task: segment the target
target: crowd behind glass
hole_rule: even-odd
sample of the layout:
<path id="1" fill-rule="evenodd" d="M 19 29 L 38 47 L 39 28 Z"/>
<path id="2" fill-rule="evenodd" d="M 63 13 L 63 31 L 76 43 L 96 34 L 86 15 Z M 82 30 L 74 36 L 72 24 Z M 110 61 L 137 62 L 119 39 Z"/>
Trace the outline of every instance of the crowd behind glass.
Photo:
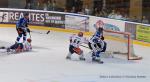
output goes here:
<path id="1" fill-rule="evenodd" d="M 128 21 L 141 23 L 148 24 L 150 23 L 147 17 L 146 16 L 142 16 L 141 20 L 140 18 L 139 20 L 138 17 L 134 16 L 130 17 L 124 12 L 119 11 L 121 10 L 115 9 L 103 8 L 95 7 L 94 9 L 90 9 L 88 5 L 83 6 L 83 2 L 80 0 L 76 0 L 76 3 L 75 1 L 71 8 L 69 7 L 70 8 L 65 7 L 67 8 L 62 8 L 58 6 L 56 1 L 54 0 L 45 0 L 42 2 L 33 3 L 29 0 L 26 4 L 25 9 L 35 9 L 39 10 L 52 11 L 58 11 L 65 12 L 76 13 L 86 15 L 92 15 L 100 17 L 104 17 L 114 19 L 123 20 Z"/>

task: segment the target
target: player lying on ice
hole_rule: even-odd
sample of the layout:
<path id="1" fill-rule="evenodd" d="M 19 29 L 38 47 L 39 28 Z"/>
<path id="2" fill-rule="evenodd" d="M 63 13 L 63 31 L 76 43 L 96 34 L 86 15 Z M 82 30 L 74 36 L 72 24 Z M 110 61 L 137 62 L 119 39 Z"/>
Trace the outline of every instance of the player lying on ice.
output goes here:
<path id="1" fill-rule="evenodd" d="M 74 53 L 78 54 L 79 56 L 80 61 L 81 60 L 85 60 L 83 52 L 84 51 L 79 48 L 82 43 L 88 43 L 88 40 L 84 37 L 83 36 L 83 32 L 79 32 L 77 35 L 73 34 L 70 38 L 69 52 L 66 58 L 67 59 L 71 59 L 71 55 Z"/>
<path id="2" fill-rule="evenodd" d="M 29 38 L 24 42 L 15 42 L 15 44 L 14 44 L 8 48 L 7 47 L 7 52 L 19 53 L 20 52 L 31 51 L 32 49 L 31 43 L 31 39 Z"/>
<path id="3" fill-rule="evenodd" d="M 92 51 L 92 61 L 95 61 L 99 63 L 103 63 L 103 61 L 101 61 L 100 57 L 101 53 L 106 51 L 107 44 L 106 43 L 104 40 L 103 33 L 103 28 L 101 27 L 99 27 L 96 31 L 94 35 L 93 35 L 89 41 L 88 46 L 89 44 L 89 47 Z"/>
<path id="4" fill-rule="evenodd" d="M 33 41 L 29 38 L 24 42 L 15 42 L 15 44 L 14 44 L 9 47 L 3 47 L 5 46 L 1 47 L 0 48 L 1 50 L 2 48 L 5 52 L 6 49 L 8 53 L 17 53 L 22 52 L 31 51 L 32 49 L 31 41 Z"/>

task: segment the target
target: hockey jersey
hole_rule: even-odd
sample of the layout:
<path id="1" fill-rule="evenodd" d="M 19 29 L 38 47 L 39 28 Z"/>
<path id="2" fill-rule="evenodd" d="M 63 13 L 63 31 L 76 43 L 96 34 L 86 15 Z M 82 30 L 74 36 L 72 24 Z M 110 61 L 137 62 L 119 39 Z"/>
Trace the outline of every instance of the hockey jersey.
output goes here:
<path id="1" fill-rule="evenodd" d="M 24 51 L 28 51 L 32 50 L 32 48 L 31 43 L 30 43 L 26 41 L 23 45 L 24 45 L 23 49 Z"/>
<path id="2" fill-rule="evenodd" d="M 25 28 L 28 27 L 29 19 L 23 18 L 19 18 L 21 19 L 17 22 L 16 27 L 17 28 L 27 29 Z"/>
<path id="3" fill-rule="evenodd" d="M 98 31 L 96 31 L 94 35 L 91 37 L 90 42 L 91 43 L 96 43 L 102 40 L 100 39 L 103 35 L 103 33 Z"/>
<path id="4" fill-rule="evenodd" d="M 77 35 L 72 35 L 70 38 L 70 45 L 71 45 L 77 48 L 83 43 L 87 43 L 88 42 L 86 38 L 84 37 L 80 37 Z"/>

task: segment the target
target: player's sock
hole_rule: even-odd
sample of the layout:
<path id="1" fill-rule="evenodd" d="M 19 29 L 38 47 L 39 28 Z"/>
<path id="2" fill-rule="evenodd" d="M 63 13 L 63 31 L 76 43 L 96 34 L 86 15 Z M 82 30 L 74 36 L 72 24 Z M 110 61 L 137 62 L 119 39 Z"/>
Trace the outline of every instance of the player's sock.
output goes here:
<path id="1" fill-rule="evenodd" d="M 71 55 L 73 55 L 69 52 L 67 56 L 66 55 L 66 59 L 71 59 Z"/>
<path id="2" fill-rule="evenodd" d="M 10 52 L 10 48 L 7 48 L 7 52 Z"/>
<path id="3" fill-rule="evenodd" d="M 81 53 L 79 59 L 81 60 L 85 60 L 83 53 Z"/>
<path id="4" fill-rule="evenodd" d="M 27 41 L 26 40 L 26 36 L 23 37 L 23 42 Z"/>
<path id="5" fill-rule="evenodd" d="M 95 55 L 97 56 L 95 57 L 100 57 L 100 51 L 97 51 Z"/>
<path id="6" fill-rule="evenodd" d="M 20 42 L 19 41 L 21 37 L 17 37 L 16 42 Z"/>

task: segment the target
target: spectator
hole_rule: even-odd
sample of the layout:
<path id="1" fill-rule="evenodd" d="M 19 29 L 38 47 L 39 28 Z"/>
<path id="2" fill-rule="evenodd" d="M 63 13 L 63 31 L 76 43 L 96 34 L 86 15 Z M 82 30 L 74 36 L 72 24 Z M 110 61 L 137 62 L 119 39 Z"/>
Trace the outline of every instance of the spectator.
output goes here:
<path id="1" fill-rule="evenodd" d="M 81 12 L 83 7 L 81 6 L 83 5 L 81 0 L 75 0 L 74 4 L 75 10 L 76 8 L 75 12 Z"/>
<path id="2" fill-rule="evenodd" d="M 149 20 L 145 17 L 147 16 L 143 16 L 141 22 L 142 23 L 149 24 Z"/>
<path id="3" fill-rule="evenodd" d="M 114 11 L 113 9 L 112 12 L 108 15 L 108 19 L 109 18 L 115 19 L 116 13 L 115 9 Z"/>
<path id="4" fill-rule="evenodd" d="M 105 9 L 101 9 L 103 10 L 100 12 L 102 16 L 103 17 L 107 17 L 108 15 Z"/>
<path id="5" fill-rule="evenodd" d="M 68 12 L 67 8 L 64 8 L 64 12 L 68 13 L 66 12 Z"/>
<path id="6" fill-rule="evenodd" d="M 96 8 L 95 7 L 92 15 L 96 16 L 98 12 L 98 9 Z"/>
<path id="7" fill-rule="evenodd" d="M 52 5 L 52 10 L 55 11 L 56 9 L 56 2 L 57 1 L 53 0 Z"/>
<path id="8" fill-rule="evenodd" d="M 76 11 L 75 7 L 72 7 L 71 12 L 72 13 L 76 13 Z"/>
<path id="9" fill-rule="evenodd" d="M 25 7 L 25 9 L 31 9 L 31 4 L 32 3 L 28 2 Z"/>
<path id="10" fill-rule="evenodd" d="M 133 16 L 130 21 L 135 22 L 139 22 L 138 18 L 136 17 L 138 16 Z"/>
<path id="11" fill-rule="evenodd" d="M 94 15 L 98 17 L 101 17 L 102 15 L 102 14 L 98 8 L 95 8 L 93 14 Z"/>
<path id="12" fill-rule="evenodd" d="M 125 21 L 129 21 L 130 19 L 128 15 L 126 13 L 123 17 L 124 22 Z"/>
<path id="13" fill-rule="evenodd" d="M 118 10 L 115 16 L 115 19 L 122 20 L 123 18 L 123 17 L 119 11 Z"/>
<path id="14" fill-rule="evenodd" d="M 44 11 L 47 11 L 48 9 L 47 5 L 48 4 L 44 3 L 43 8 Z"/>
<path id="15" fill-rule="evenodd" d="M 85 16 L 86 15 L 90 15 L 90 10 L 88 6 L 86 5 L 84 9 Z"/>
<path id="16" fill-rule="evenodd" d="M 37 2 L 37 4 L 36 9 L 41 10 L 43 10 L 43 8 L 42 4 L 39 3 L 41 2 Z"/>
<path id="17" fill-rule="evenodd" d="M 49 11 L 52 11 L 53 9 L 53 5 L 51 0 L 49 0 L 48 3 L 48 5 L 47 6 Z"/>
<path id="18" fill-rule="evenodd" d="M 83 7 L 82 10 L 77 13 L 80 14 L 85 15 L 85 9 Z"/>

